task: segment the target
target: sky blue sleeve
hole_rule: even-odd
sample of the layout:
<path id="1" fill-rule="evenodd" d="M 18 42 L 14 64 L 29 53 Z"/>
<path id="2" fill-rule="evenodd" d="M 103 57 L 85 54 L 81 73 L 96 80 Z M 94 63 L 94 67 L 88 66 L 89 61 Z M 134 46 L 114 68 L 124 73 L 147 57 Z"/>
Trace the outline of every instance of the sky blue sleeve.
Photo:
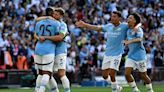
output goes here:
<path id="1" fill-rule="evenodd" d="M 139 28 L 136 34 L 136 37 L 139 38 L 143 38 L 143 30 L 140 28 Z"/>
<path id="2" fill-rule="evenodd" d="M 57 28 L 55 28 L 57 31 L 58 33 L 60 28 L 60 23 L 56 22 L 55 27 Z"/>
<path id="3" fill-rule="evenodd" d="M 108 24 L 100 26 L 102 27 L 102 31 L 105 32 L 109 29 L 110 24 Z"/>
<path id="4" fill-rule="evenodd" d="M 65 24 L 61 24 L 59 30 L 59 32 L 64 34 L 65 36 L 67 32 L 67 25 Z"/>

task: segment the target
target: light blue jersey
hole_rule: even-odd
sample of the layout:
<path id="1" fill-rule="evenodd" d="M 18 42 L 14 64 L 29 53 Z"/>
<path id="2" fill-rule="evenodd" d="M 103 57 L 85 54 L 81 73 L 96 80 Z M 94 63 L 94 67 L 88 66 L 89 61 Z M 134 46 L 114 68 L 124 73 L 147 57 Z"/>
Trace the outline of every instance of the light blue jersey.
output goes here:
<path id="1" fill-rule="evenodd" d="M 128 45 L 129 48 L 128 57 L 129 58 L 135 61 L 139 61 L 147 59 L 146 58 L 146 53 L 145 49 L 143 45 L 143 41 L 139 42 L 135 42 Z M 142 28 L 139 28 L 137 32 L 133 32 L 132 29 L 129 29 L 127 32 L 127 39 L 130 40 L 138 38 L 143 38 L 143 32 Z"/>
<path id="2" fill-rule="evenodd" d="M 63 40 L 64 41 L 56 42 L 56 52 L 55 50 L 56 55 L 62 54 L 66 54 L 67 52 L 67 43 Z M 68 32 L 66 23 L 65 22 L 61 20 L 60 23 L 60 30 L 59 28 L 60 32 L 61 33 L 63 33 L 66 37 L 67 32 Z"/>
<path id="3" fill-rule="evenodd" d="M 60 24 L 59 22 L 55 20 L 56 21 L 49 19 L 46 19 L 42 20 L 36 23 L 35 30 L 36 34 L 39 36 L 52 36 L 59 32 L 59 28 Z M 35 54 L 39 55 L 54 54 L 55 54 L 56 43 L 55 45 L 54 42 L 50 40 L 46 40 L 42 42 L 40 41 L 38 41 L 35 48 Z"/>
<path id="4" fill-rule="evenodd" d="M 128 26 L 126 23 L 122 23 L 119 25 L 117 27 L 110 23 L 109 24 L 103 25 L 102 28 L 104 32 L 107 32 L 107 37 L 106 48 L 105 55 L 108 56 L 116 56 L 121 55 L 124 51 L 124 44 L 121 42 L 126 38 L 126 34 L 129 27 Z"/>

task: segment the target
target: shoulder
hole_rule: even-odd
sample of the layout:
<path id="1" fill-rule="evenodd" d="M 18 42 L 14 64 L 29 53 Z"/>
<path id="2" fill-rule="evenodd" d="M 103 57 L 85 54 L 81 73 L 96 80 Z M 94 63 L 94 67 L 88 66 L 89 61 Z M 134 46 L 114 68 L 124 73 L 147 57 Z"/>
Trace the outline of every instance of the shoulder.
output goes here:
<path id="1" fill-rule="evenodd" d="M 66 26 L 67 24 L 63 21 L 61 21 L 61 24 Z"/>
<path id="2" fill-rule="evenodd" d="M 124 22 L 123 21 L 120 25 L 127 27 L 128 27 L 128 23 Z"/>
<path id="3" fill-rule="evenodd" d="M 60 23 L 58 20 L 52 19 L 46 19 L 46 21 L 53 22 L 59 22 Z"/>
<path id="4" fill-rule="evenodd" d="M 139 27 L 136 33 L 142 33 L 143 35 L 143 29 L 140 27 Z"/>
<path id="5" fill-rule="evenodd" d="M 138 29 L 139 32 L 143 32 L 143 30 L 140 26 Z"/>
<path id="6" fill-rule="evenodd" d="M 60 21 L 60 26 L 67 27 L 67 25 L 64 21 Z"/>
<path id="7" fill-rule="evenodd" d="M 102 27 L 110 27 L 114 25 L 111 23 L 106 24 L 102 25 Z"/>
<path id="8" fill-rule="evenodd" d="M 112 23 L 109 23 L 105 25 L 112 26 L 114 25 Z"/>
<path id="9" fill-rule="evenodd" d="M 36 21 L 36 25 L 40 25 L 44 23 L 46 21 L 42 20 L 37 22 Z"/>
<path id="10" fill-rule="evenodd" d="M 51 23 L 51 24 L 59 26 L 61 23 L 57 20 L 48 19 L 49 23 Z"/>

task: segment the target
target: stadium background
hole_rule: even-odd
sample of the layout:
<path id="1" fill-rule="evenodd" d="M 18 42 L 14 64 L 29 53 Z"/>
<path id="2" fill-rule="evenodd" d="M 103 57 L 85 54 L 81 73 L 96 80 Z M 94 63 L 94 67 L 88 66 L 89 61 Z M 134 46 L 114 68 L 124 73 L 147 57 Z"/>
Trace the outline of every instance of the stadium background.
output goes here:
<path id="1" fill-rule="evenodd" d="M 46 8 L 50 6 L 58 7 L 62 7 L 66 10 L 66 14 L 64 19 L 68 26 L 69 34 L 66 38 L 68 45 L 67 71 L 67 74 L 72 84 L 82 84 L 93 86 L 104 85 L 103 82 L 97 85 L 92 82 L 101 75 L 101 65 L 104 54 L 106 37 L 106 34 L 102 33 L 98 33 L 92 30 L 76 28 L 75 22 L 79 20 L 83 20 L 89 23 L 97 25 L 105 24 L 109 22 L 110 18 L 110 12 L 118 10 L 122 12 L 122 22 L 126 21 L 128 14 L 132 12 L 137 12 L 141 14 L 144 31 L 144 44 L 147 52 L 148 62 L 148 74 L 152 80 L 154 84 L 158 87 L 159 83 L 164 85 L 164 47 L 164 0 L 0 0 L 0 87 L 34 86 L 35 79 L 36 73 L 34 68 L 34 64 L 33 57 L 34 53 L 35 41 L 32 34 L 34 30 L 34 22 L 37 17 L 44 15 Z M 122 62 L 118 74 L 119 76 L 123 76 L 124 70 L 124 63 L 126 58 L 127 52 L 127 48 L 126 48 L 122 58 Z M 143 83 L 138 76 L 137 72 L 135 70 L 134 74 L 136 79 L 138 83 L 142 84 Z M 11 62 L 4 57 L 11 56 Z M 8 92 L 1 89 L 0 88 L 0 92 Z M 90 84 L 85 83 L 87 80 Z"/>

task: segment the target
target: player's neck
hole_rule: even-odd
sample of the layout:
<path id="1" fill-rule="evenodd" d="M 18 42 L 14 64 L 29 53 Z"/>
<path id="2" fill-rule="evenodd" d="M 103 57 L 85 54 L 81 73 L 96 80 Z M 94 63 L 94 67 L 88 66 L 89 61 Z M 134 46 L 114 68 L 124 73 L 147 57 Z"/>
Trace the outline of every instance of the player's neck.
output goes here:
<path id="1" fill-rule="evenodd" d="M 121 22 L 117 22 L 119 23 L 114 23 L 114 26 L 116 26 L 120 25 Z"/>
<path id="2" fill-rule="evenodd" d="M 128 26 L 131 28 L 132 29 L 136 26 L 134 25 Z"/>

